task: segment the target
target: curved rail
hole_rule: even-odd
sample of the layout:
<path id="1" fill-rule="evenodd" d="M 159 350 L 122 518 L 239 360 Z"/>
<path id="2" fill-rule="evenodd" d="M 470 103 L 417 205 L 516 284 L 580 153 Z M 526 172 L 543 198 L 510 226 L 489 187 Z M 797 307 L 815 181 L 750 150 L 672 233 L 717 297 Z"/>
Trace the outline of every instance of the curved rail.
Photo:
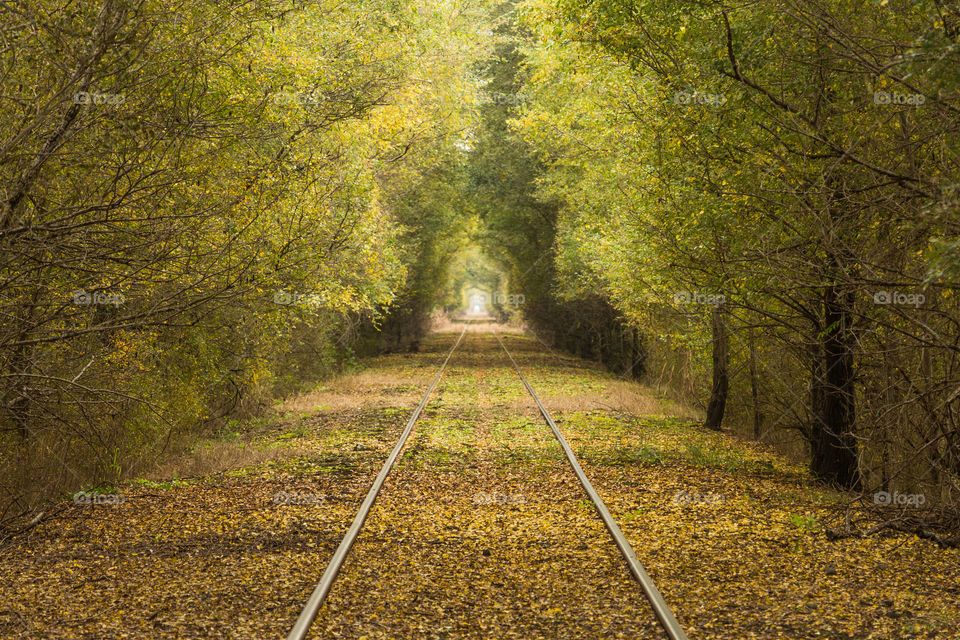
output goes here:
<path id="1" fill-rule="evenodd" d="M 655 584 L 639 561 L 634 551 L 610 513 L 605 504 L 586 476 L 569 445 L 558 428 L 552 417 L 524 375 L 497 332 L 493 331 L 494 335 L 513 365 L 525 387 L 536 403 L 542 415 L 562 447 L 581 484 L 585 490 L 626 561 L 631 572 L 637 580 L 650 602 L 654 612 L 668 636 L 673 640 L 687 640 L 687 636 L 659 591 Z"/>
<path id="2" fill-rule="evenodd" d="M 461 342 L 466 332 L 466 325 L 455 343 L 448 353 L 440 368 L 410 418 L 401 436 L 372 485 L 350 527 L 338 546 L 318 584 L 302 610 L 300 615 L 288 635 L 286 640 L 304 640 L 336 577 L 355 541 L 387 476 L 410 434 L 414 425 L 425 407 L 429 397 L 438 383 L 451 357 Z"/>

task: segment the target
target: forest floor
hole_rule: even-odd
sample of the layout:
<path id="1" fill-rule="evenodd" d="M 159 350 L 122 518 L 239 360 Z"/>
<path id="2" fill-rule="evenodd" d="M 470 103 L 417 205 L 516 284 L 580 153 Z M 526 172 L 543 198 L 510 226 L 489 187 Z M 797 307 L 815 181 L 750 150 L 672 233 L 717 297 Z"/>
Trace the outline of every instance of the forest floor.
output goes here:
<path id="1" fill-rule="evenodd" d="M 282 638 L 293 624 L 382 464 L 457 334 L 437 333 L 425 340 L 420 353 L 387 355 L 365 361 L 363 370 L 332 381 L 279 407 L 273 420 L 237 430 L 230 441 L 198 447 L 230 447 L 263 453 L 262 461 L 192 478 L 141 479 L 67 509 L 0 549 L 0 638 Z M 640 385 L 625 382 L 587 362 L 552 354 L 530 338 L 513 334 L 504 339 L 565 435 L 587 473 L 690 638 L 939 638 L 960 639 L 960 552 L 904 533 L 829 541 L 824 530 L 843 519 L 852 497 L 820 487 L 803 468 L 761 445 L 703 429 Z M 663 638 L 648 604 L 508 360 L 491 333 L 467 332 L 407 443 L 311 631 L 317 638 Z"/>

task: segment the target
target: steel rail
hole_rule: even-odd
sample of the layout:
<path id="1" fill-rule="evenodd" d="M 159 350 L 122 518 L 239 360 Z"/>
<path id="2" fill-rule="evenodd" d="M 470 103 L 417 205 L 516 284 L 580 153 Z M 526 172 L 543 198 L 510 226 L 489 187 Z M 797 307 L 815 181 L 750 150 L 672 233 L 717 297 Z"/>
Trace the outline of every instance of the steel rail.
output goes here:
<path id="1" fill-rule="evenodd" d="M 603 501 L 590 482 L 569 445 L 550 414 L 523 373 L 497 332 L 493 330 L 494 335 L 516 370 L 526 389 L 533 398 L 546 422 L 561 445 L 569 462 L 627 563 L 631 572 L 638 582 L 646 595 L 661 625 L 671 640 L 687 640 L 687 636 L 650 576 L 638 559 L 633 549 L 625 537 Z"/>
<path id="2" fill-rule="evenodd" d="M 440 368 L 410 418 L 399 440 L 374 481 L 350 527 L 337 548 L 319 582 L 288 635 L 286 640 L 304 640 L 344 562 L 356 539 L 388 474 L 404 446 L 416 422 L 426 405 L 429 397 L 438 383 L 451 357 L 461 342 L 466 332 L 466 324 L 455 343 L 448 353 Z"/>

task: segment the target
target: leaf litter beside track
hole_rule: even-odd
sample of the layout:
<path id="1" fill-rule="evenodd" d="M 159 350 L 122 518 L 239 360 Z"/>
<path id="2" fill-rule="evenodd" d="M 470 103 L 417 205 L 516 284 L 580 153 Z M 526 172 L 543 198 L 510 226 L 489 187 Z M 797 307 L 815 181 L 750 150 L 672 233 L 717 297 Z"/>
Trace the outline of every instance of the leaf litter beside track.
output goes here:
<path id="1" fill-rule="evenodd" d="M 76 507 L 0 552 L 0 637 L 75 637 L 266 638 L 286 634 L 452 338 L 436 335 L 420 355 L 392 355 L 371 362 L 364 372 L 287 403 L 288 418 L 247 438 L 247 446 L 275 447 L 284 454 L 272 461 L 184 482 L 143 483 L 124 488 L 125 502 L 117 506 Z M 960 555 L 907 534 L 827 542 L 821 530 L 847 499 L 814 484 L 803 469 L 756 445 L 695 428 L 688 419 L 657 415 L 638 417 L 611 408 L 606 392 L 620 383 L 590 364 L 572 360 L 564 367 L 529 339 L 510 336 L 507 342 L 534 387 L 544 396 L 585 469 L 691 638 L 960 638 Z M 315 625 L 315 637 L 375 638 L 661 638 L 648 607 L 551 436 L 491 337 L 470 336 L 425 412 Z"/>
<path id="2" fill-rule="evenodd" d="M 554 413 L 593 483 L 692 638 L 960 638 L 960 549 L 940 549 L 933 543 L 908 534 L 829 542 L 823 534 L 824 524 L 841 516 L 851 498 L 817 485 L 803 468 L 779 457 L 764 447 L 698 428 L 688 420 L 660 417 L 638 417 L 607 410 Z M 582 367 L 571 380 L 571 369 L 531 346 L 528 340 L 515 338 L 507 343 L 535 388 L 560 399 L 576 388 L 590 388 L 589 379 L 611 379 L 608 375 Z"/>

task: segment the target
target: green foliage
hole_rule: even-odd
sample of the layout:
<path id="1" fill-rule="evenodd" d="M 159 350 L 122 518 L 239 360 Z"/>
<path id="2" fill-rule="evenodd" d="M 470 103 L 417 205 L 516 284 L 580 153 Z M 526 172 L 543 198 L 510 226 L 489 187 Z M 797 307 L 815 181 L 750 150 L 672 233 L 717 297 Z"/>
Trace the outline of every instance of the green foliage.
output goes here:
<path id="1" fill-rule="evenodd" d="M 535 192 L 540 202 L 557 205 L 552 292 L 568 301 L 599 294 L 647 338 L 648 356 L 678 397 L 703 399 L 709 391 L 710 299 L 723 295 L 732 342 L 732 369 L 752 372 L 733 381 L 730 404 L 734 421 L 784 426 L 802 433 L 809 443 L 813 468 L 825 479 L 855 484 L 861 467 L 874 482 L 892 473 L 889 442 L 896 440 L 896 459 L 918 483 L 957 477 L 956 455 L 930 454 L 918 465 L 907 442 L 914 436 L 934 448 L 945 445 L 960 406 L 945 390 L 955 383 L 957 318 L 957 206 L 960 74 L 956 7 L 941 10 L 940 3 L 854 1 L 826 6 L 782 0 L 725 5 L 656 0 L 526 0 L 518 17 L 531 36 L 521 43 L 524 103 L 509 123 L 543 167 Z M 874 298 L 897 291 L 921 304 L 887 304 Z M 849 452 L 842 463 L 822 453 L 837 449 Z M 931 433 L 914 425 L 936 423 Z"/>
<path id="2" fill-rule="evenodd" d="M 201 0 L 71 3 L 25 0 L 0 10 L 11 19 L 0 66 L 4 74 L 4 108 L 0 117 L 0 273 L 2 408 L 0 415 L 0 468 L 11 495 L 46 491 L 46 485 L 139 474 L 174 436 L 213 426 L 226 417 L 256 412 L 273 394 L 286 394 L 353 363 L 358 331 L 374 328 L 398 306 L 421 318 L 434 302 L 429 287 L 454 252 L 460 213 L 452 197 L 460 132 L 473 121 L 476 86 L 468 69 L 485 53 L 483 5 L 456 10 L 444 3 L 399 3 L 389 0 L 352 4 L 282 0 L 208 2 Z"/>
<path id="3" fill-rule="evenodd" d="M 819 530 L 820 526 L 814 517 L 806 515 L 800 515 L 792 514 L 789 518 L 790 523 L 795 527 L 803 531 L 812 533 Z"/>

